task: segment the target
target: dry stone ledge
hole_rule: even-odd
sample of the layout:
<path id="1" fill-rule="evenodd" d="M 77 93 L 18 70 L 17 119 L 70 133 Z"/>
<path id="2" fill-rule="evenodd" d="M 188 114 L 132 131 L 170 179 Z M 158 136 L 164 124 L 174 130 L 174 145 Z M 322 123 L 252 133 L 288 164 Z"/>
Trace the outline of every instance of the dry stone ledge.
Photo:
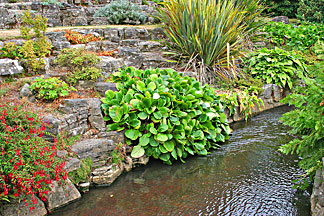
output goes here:
<path id="1" fill-rule="evenodd" d="M 278 16 L 276 17 L 275 17 L 271 20 L 274 22 L 281 22 L 285 24 L 289 24 L 289 18 L 286 16 Z"/>
<path id="2" fill-rule="evenodd" d="M 19 65 L 19 64 L 18 60 L 4 59 L 0 59 L 0 76 L 4 76 L 13 75 L 21 74 L 23 71 L 23 67 Z"/>
<path id="3" fill-rule="evenodd" d="M 124 170 L 124 166 L 110 165 L 109 166 L 105 166 L 98 168 L 93 171 L 92 170 L 91 182 L 98 185 L 109 185 L 115 181 L 123 172 Z"/>
<path id="4" fill-rule="evenodd" d="M 104 138 L 100 138 L 102 139 L 87 139 L 79 142 L 73 145 L 72 144 L 71 151 L 73 152 L 77 155 L 79 159 L 85 159 L 88 157 L 90 157 L 92 161 L 93 165 L 93 167 L 96 167 L 105 165 L 109 152 L 111 152 L 114 148 L 114 144 L 112 140 Z"/>
<path id="5" fill-rule="evenodd" d="M 82 196 L 79 192 L 69 179 L 67 179 L 67 183 L 64 185 L 59 185 L 55 180 L 52 185 L 51 190 L 46 197 L 46 206 L 49 211 L 51 211 L 70 202 L 80 198 Z"/>
<path id="6" fill-rule="evenodd" d="M 3 216 L 17 216 L 15 215 L 24 216 L 43 216 L 47 214 L 47 211 L 43 202 L 37 198 L 35 198 L 39 201 L 34 205 L 35 209 L 34 209 L 30 211 L 30 205 L 26 206 L 24 202 L 22 202 L 18 203 L 17 201 L 13 201 L 9 204 L 4 205 L 3 207 L 3 211 L 0 211 L 0 215 Z"/>

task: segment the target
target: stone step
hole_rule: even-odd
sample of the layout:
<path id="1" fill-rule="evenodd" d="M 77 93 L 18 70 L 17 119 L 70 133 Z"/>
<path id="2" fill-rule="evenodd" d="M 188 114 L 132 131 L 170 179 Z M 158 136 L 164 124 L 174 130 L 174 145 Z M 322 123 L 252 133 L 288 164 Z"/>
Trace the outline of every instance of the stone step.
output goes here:
<path id="1" fill-rule="evenodd" d="M 105 96 L 105 92 L 108 90 L 117 91 L 116 86 L 116 84 L 115 83 L 105 82 L 98 82 L 97 84 L 96 82 L 95 89 L 101 96 Z"/>

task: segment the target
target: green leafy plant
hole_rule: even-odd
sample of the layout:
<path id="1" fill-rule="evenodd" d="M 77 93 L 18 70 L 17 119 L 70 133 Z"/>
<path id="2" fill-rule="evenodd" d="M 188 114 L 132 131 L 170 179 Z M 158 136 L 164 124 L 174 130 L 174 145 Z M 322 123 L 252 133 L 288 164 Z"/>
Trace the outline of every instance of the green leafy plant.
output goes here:
<path id="1" fill-rule="evenodd" d="M 132 67 L 112 74 L 110 81 L 117 83 L 118 92 L 107 90 L 106 97 L 102 99 L 102 108 L 105 115 L 104 119 L 107 121 L 107 129 L 119 131 L 124 130 L 127 144 L 134 146 L 132 151 L 131 156 L 137 158 L 145 154 L 161 160 L 170 165 L 174 159 L 183 161 L 189 154 L 194 155 L 207 155 L 209 149 L 215 149 L 219 147 L 219 142 L 225 142 L 229 137 L 230 129 L 220 101 L 220 97 L 215 95 L 213 89 L 206 85 L 202 86 L 199 82 L 192 78 L 180 76 L 177 72 L 171 69 L 160 70 L 137 70 Z"/>
<path id="2" fill-rule="evenodd" d="M 31 83 L 30 90 L 34 92 L 35 93 L 37 98 L 43 100 L 53 100 L 59 97 L 69 96 L 70 91 L 75 91 L 77 90 L 73 87 L 69 87 L 69 85 L 62 81 L 54 77 L 52 78 L 43 79 L 42 77 L 38 77 Z"/>
<path id="3" fill-rule="evenodd" d="M 245 119 L 246 121 L 252 115 L 253 109 L 254 109 L 256 105 L 260 111 L 264 105 L 263 100 L 253 93 L 251 94 L 247 88 L 246 90 L 242 91 L 243 90 L 238 90 L 221 94 L 220 93 L 221 100 L 229 111 L 229 115 L 232 116 L 234 115 L 236 111 L 236 107 L 239 107 L 240 113 Z"/>
<path id="4" fill-rule="evenodd" d="M 246 65 L 245 71 L 255 78 L 264 80 L 267 84 L 275 84 L 284 88 L 288 86 L 290 89 L 292 88 L 294 79 L 298 77 L 303 77 L 306 71 L 305 67 L 302 60 L 297 56 L 293 56 L 290 52 L 277 48 L 270 50 L 266 48 L 263 48 L 251 54 L 245 61 Z"/>
<path id="5" fill-rule="evenodd" d="M 293 129 L 289 132 L 295 136 L 295 139 L 284 145 L 279 149 L 286 154 L 296 154 L 300 157 L 299 166 L 306 171 L 306 175 L 295 181 L 297 183 L 297 187 L 305 188 L 307 184 L 306 176 L 314 176 L 316 170 L 322 168 L 322 159 L 324 155 L 324 82 L 323 65 L 310 73 L 315 77 L 311 78 L 304 77 L 305 85 L 303 86 L 297 86 L 292 94 L 285 98 L 282 102 L 287 103 L 296 107 L 296 109 L 285 114 L 281 118 L 284 124 L 288 125 Z"/>
<path id="6" fill-rule="evenodd" d="M 324 9 L 323 11 L 324 5 L 324 1 L 322 0 L 300 0 L 298 10 L 297 17 L 302 20 L 305 21 L 323 23 L 324 21 Z"/>
<path id="7" fill-rule="evenodd" d="M 139 6 L 135 4 L 130 1 L 124 0 L 120 0 L 116 1 L 113 1 L 109 4 L 102 8 L 99 8 L 94 15 L 94 17 L 106 17 L 110 24 L 122 24 L 126 22 L 124 21 L 140 21 L 138 22 L 143 23 L 147 20 L 147 15 L 143 12 Z"/>
<path id="8" fill-rule="evenodd" d="M 44 58 L 50 55 L 52 47 L 51 43 L 45 35 L 47 27 L 47 18 L 38 15 L 34 17 L 32 16 L 30 11 L 26 10 L 22 17 L 22 23 L 20 29 L 21 34 L 24 39 L 28 39 L 24 43 L 19 49 L 20 54 L 21 52 L 23 62 L 27 65 L 27 71 L 32 71 L 43 70 L 45 66 L 45 62 L 43 58 Z M 35 34 L 36 39 L 32 40 L 31 37 Z"/>
<path id="9" fill-rule="evenodd" d="M 256 19 L 263 9 L 263 7 L 258 0 L 244 0 L 239 2 L 235 0 L 222 0 L 218 1 L 200 0 L 194 0 L 190 1 L 184 0 L 171 0 L 161 3 L 162 7 L 158 8 L 159 18 L 166 33 L 170 41 L 169 47 L 176 50 L 182 58 L 189 59 L 194 69 L 199 67 L 199 80 L 205 82 L 213 78 L 231 79 L 235 79 L 239 76 L 238 71 L 240 70 L 235 70 L 235 61 L 241 54 L 238 49 L 246 43 L 245 38 L 251 33 L 262 23 Z"/>
<path id="10" fill-rule="evenodd" d="M 67 67 L 70 72 L 69 76 L 67 77 L 67 81 L 71 83 L 71 84 L 75 84 L 78 80 L 94 80 L 102 76 L 101 71 L 97 66 L 97 64 L 102 60 L 95 53 L 88 51 L 83 48 L 79 48 L 75 49 L 73 48 L 69 48 L 71 49 L 63 49 L 59 55 L 57 57 L 55 61 L 57 63 L 62 67 Z"/>
<path id="11" fill-rule="evenodd" d="M 92 161 L 90 157 L 88 157 L 85 159 L 80 161 L 80 168 L 79 168 L 76 170 L 68 173 L 69 179 L 70 179 L 72 183 L 76 184 L 76 185 L 82 182 L 89 182 L 89 178 L 91 171 L 92 165 Z"/>
<path id="12" fill-rule="evenodd" d="M 297 11 L 299 4 L 298 4 L 300 0 L 265 0 L 264 3 L 267 6 L 266 13 L 272 16 L 286 16 L 291 18 L 295 18 L 297 13 Z"/>
<path id="13" fill-rule="evenodd" d="M 0 52 L 0 58 L 4 58 L 17 59 L 21 58 L 23 56 L 18 52 L 19 46 L 12 42 L 7 42 L 1 47 Z"/>
<path id="14" fill-rule="evenodd" d="M 268 40 L 270 41 L 271 45 L 281 47 L 290 50 L 300 50 L 305 52 L 305 49 L 310 49 L 316 44 L 318 40 L 324 40 L 324 25 L 316 24 L 304 24 L 296 26 L 290 24 L 286 24 L 279 22 L 270 22 L 266 25 L 260 30 L 268 33 Z"/>

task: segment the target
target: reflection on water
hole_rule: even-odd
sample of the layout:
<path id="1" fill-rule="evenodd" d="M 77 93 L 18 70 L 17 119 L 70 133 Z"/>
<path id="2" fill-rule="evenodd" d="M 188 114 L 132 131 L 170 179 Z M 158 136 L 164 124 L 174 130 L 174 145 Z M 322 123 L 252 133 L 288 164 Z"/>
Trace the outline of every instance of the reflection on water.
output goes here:
<path id="1" fill-rule="evenodd" d="M 298 168 L 295 156 L 286 156 L 277 151 L 278 147 L 292 139 L 286 133 L 288 128 L 277 121 L 288 108 L 280 108 L 265 113 L 253 118 L 251 122 L 238 123 L 232 126 L 234 130 L 233 136 L 222 148 L 206 157 L 190 157 L 185 164 L 177 163 L 172 166 L 167 166 L 158 161 L 151 161 L 148 166 L 138 168 L 120 177 L 110 187 L 94 188 L 80 200 L 56 211 L 51 215 L 70 216 L 135 215 L 236 215 L 267 215 L 276 216 L 293 215 L 308 216 L 310 211 L 308 192 L 298 192 L 292 189 L 292 180 L 302 173 Z"/>

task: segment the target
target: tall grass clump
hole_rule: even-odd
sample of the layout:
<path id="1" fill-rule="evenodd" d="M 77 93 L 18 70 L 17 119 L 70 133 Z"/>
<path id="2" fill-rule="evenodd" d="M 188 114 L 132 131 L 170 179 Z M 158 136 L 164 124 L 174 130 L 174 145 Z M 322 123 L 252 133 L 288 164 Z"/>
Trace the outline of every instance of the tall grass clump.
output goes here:
<path id="1" fill-rule="evenodd" d="M 261 22 L 257 20 L 258 15 L 262 12 L 263 7 L 259 0 L 170 0 L 162 3 L 164 7 L 159 8 L 159 17 L 162 23 L 164 29 L 170 40 L 170 46 L 178 51 L 181 56 L 187 58 L 195 71 L 198 67 L 197 71 L 199 80 L 203 82 L 211 82 L 217 78 L 232 80 L 237 79 L 240 75 L 235 65 L 235 60 L 243 54 L 238 49 L 246 43 L 246 39 L 250 33 L 254 32 Z"/>

